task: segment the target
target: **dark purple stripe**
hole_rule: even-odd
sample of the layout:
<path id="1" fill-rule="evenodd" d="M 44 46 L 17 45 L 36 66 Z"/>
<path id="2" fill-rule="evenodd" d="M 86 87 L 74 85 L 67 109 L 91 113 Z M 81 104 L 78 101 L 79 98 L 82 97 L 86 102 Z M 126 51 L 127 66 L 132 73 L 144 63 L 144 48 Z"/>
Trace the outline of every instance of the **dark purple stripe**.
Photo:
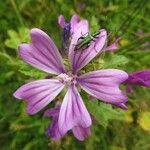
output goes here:
<path id="1" fill-rule="evenodd" d="M 35 59 L 36 63 L 38 59 L 39 62 L 37 63 L 41 63 L 43 65 L 47 66 L 47 67 L 52 69 L 55 70 L 55 69 L 48 64 L 47 64 L 38 58 L 30 52 L 28 51 L 30 57 L 30 55 Z M 27 61 L 28 61 L 28 60 L 27 59 Z"/>
<path id="2" fill-rule="evenodd" d="M 105 84 L 106 83 L 97 82 L 85 80 L 86 81 L 81 81 L 81 83 L 85 84 L 82 82 L 86 82 L 86 84 L 93 84 L 101 86 L 102 85 L 103 86 L 107 86 L 111 87 L 109 83 Z"/>
<path id="3" fill-rule="evenodd" d="M 103 93 L 108 95 L 112 94 L 110 95 L 116 95 L 113 93 L 109 93 L 101 90 L 93 87 L 92 85 L 92 87 L 88 85 L 81 85 L 86 88 L 87 86 L 87 88 L 92 90 L 93 91 L 94 90 L 98 92 Z"/>
<path id="4" fill-rule="evenodd" d="M 42 100 L 43 99 L 49 96 L 50 97 L 52 95 L 48 94 L 44 96 L 33 105 L 32 104 L 33 107 L 37 104 L 41 102 Z M 60 88 L 61 87 L 57 88 L 52 91 L 51 92 L 51 93 Z"/>
<path id="5" fill-rule="evenodd" d="M 55 64 L 55 67 L 58 67 L 58 63 L 57 65 L 56 62 L 55 62 L 57 59 L 55 59 L 55 61 L 54 62 L 53 58 L 55 58 L 54 56 L 51 56 L 49 59 L 48 56 L 44 54 L 41 50 L 42 49 L 38 49 L 40 48 L 35 45 L 34 46 L 36 50 L 37 48 L 38 52 L 39 52 L 49 61 L 51 61 L 54 66 Z M 49 53 L 49 50 L 48 51 Z M 50 55 L 51 55 L 51 54 L 50 53 Z M 49 60 L 50 59 L 52 60 Z"/>

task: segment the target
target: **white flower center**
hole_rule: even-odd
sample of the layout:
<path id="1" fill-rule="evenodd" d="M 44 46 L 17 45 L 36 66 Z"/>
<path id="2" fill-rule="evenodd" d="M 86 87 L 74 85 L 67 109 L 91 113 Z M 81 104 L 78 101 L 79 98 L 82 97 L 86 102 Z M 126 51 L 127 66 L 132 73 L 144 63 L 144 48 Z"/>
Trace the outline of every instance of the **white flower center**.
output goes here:
<path id="1" fill-rule="evenodd" d="M 63 73 L 58 76 L 58 77 L 60 81 L 61 82 L 67 85 L 70 85 L 75 84 L 78 82 L 76 80 L 77 76 L 75 75 L 68 75 L 64 73 Z"/>

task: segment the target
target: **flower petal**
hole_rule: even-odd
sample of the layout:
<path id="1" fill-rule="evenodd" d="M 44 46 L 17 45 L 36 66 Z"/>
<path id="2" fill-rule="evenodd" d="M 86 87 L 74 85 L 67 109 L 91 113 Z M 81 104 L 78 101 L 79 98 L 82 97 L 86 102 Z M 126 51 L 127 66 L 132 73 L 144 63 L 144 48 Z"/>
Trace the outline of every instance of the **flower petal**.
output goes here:
<path id="1" fill-rule="evenodd" d="M 115 43 L 113 43 L 102 50 L 105 51 L 112 51 L 110 52 L 117 50 L 118 49 L 116 41 Z"/>
<path id="2" fill-rule="evenodd" d="M 82 141 L 87 137 L 91 135 L 91 131 L 89 126 L 88 128 L 84 128 L 81 126 L 75 126 L 72 130 L 74 135 L 78 140 Z"/>
<path id="3" fill-rule="evenodd" d="M 56 118 L 53 118 L 52 122 L 48 127 L 46 130 L 46 134 L 47 136 L 52 138 L 52 139 L 56 141 L 61 140 L 59 139 L 63 136 L 60 132 L 58 125 L 58 117 L 54 117 Z"/>
<path id="4" fill-rule="evenodd" d="M 51 108 L 49 109 L 44 112 L 44 116 L 47 117 L 52 117 L 52 122 L 51 123 L 46 130 L 46 134 L 47 136 L 52 138 L 53 140 L 57 141 L 58 140 L 63 136 L 60 132 L 58 125 L 58 118 L 60 109 L 60 105 L 55 106 L 57 107 Z"/>
<path id="5" fill-rule="evenodd" d="M 19 47 L 19 51 L 20 55 L 24 60 L 24 61 L 33 66 L 39 69 L 49 73 L 55 74 L 64 73 L 65 71 L 64 66 L 62 62 L 62 59 L 57 48 L 54 43 L 48 35 L 41 30 L 35 28 L 31 30 L 31 34 L 32 42 L 31 44 L 21 44 Z"/>
<path id="6" fill-rule="evenodd" d="M 59 127 L 62 134 L 64 134 L 69 130 L 76 126 L 81 126 L 85 128 L 89 127 L 91 124 L 91 118 L 84 104 L 80 95 L 77 90 L 77 88 L 73 85 L 71 86 L 70 86 L 64 98 L 60 111 L 60 113 L 58 121 Z"/>
<path id="7" fill-rule="evenodd" d="M 76 51 L 74 51 L 75 47 L 75 45 L 76 45 L 79 38 L 83 35 L 87 34 L 89 32 L 89 28 L 88 21 L 86 20 L 82 20 L 78 23 L 74 24 L 74 27 L 70 29 L 72 29 L 72 36 L 71 43 L 69 49 L 69 54 L 68 56 L 72 66 L 72 69 L 74 69 L 74 67 L 76 60 L 75 60 L 77 56 L 74 55 L 76 55 Z"/>
<path id="8" fill-rule="evenodd" d="M 53 140 L 57 141 L 64 136 L 61 132 L 58 125 L 58 118 L 60 110 L 60 105 L 58 105 L 53 108 L 51 108 L 45 111 L 44 114 L 45 117 L 52 117 L 52 121 L 51 123 L 46 130 L 46 134 L 47 136 L 52 138 Z M 91 131 L 89 127 L 88 128 L 84 128 L 81 126 L 76 126 L 74 127 L 73 127 L 72 131 L 74 135 L 78 140 L 82 141 L 87 137 L 91 135 Z"/>
<path id="9" fill-rule="evenodd" d="M 64 87 L 64 84 L 63 84 L 57 80 L 51 79 L 44 79 L 42 80 L 34 81 L 30 83 L 26 84 L 21 87 L 14 93 L 14 97 L 18 98 L 19 99 L 24 99 L 26 100 L 28 105 L 27 106 L 27 112 L 32 115 L 33 114 L 37 113 L 39 111 L 49 104 L 60 92 Z"/>
<path id="10" fill-rule="evenodd" d="M 44 117 L 54 117 L 59 115 L 60 107 L 62 105 L 58 105 L 53 108 L 47 109 L 44 113 Z"/>
<path id="11" fill-rule="evenodd" d="M 78 39 L 85 34 L 87 34 L 89 32 L 88 29 L 88 23 L 84 21 L 80 21 L 81 23 L 80 28 L 78 27 L 79 30 L 74 33 L 73 36 L 70 47 L 70 55 L 69 55 L 72 66 L 73 73 L 75 73 L 81 69 L 86 65 L 101 51 L 104 46 L 106 40 L 107 34 L 105 30 L 104 29 L 100 30 L 100 33 L 95 40 L 90 43 L 90 46 L 83 50 L 75 50 L 75 45 L 77 45 Z"/>
<path id="12" fill-rule="evenodd" d="M 65 20 L 63 15 L 60 15 L 58 18 L 58 23 L 62 29 L 63 28 L 65 27 Z"/>
<path id="13" fill-rule="evenodd" d="M 123 109 L 128 109 L 128 107 L 124 104 L 126 103 L 117 103 L 115 104 L 114 102 L 114 105 Z"/>
<path id="14" fill-rule="evenodd" d="M 73 15 L 70 21 L 71 27 L 71 33 L 72 33 L 76 30 L 77 24 L 78 23 L 80 19 L 78 15 L 74 14 L 76 15 Z"/>
<path id="15" fill-rule="evenodd" d="M 131 84 L 135 85 L 139 85 L 143 86 L 150 87 L 150 70 L 142 70 L 144 71 L 140 71 L 129 74 L 129 76 L 127 80 L 126 79 L 125 83 L 129 84 L 133 85 Z"/>
<path id="16" fill-rule="evenodd" d="M 112 103 L 122 103 L 126 102 L 127 98 L 126 97 L 123 93 L 119 88 L 119 84 L 120 84 L 125 81 L 128 77 L 128 74 L 125 72 L 120 70 L 114 69 L 107 69 L 105 70 L 100 70 L 91 72 L 83 75 L 79 77 L 79 83 L 82 89 L 84 90 L 91 95 L 99 99 L 100 99 L 105 102 Z"/>

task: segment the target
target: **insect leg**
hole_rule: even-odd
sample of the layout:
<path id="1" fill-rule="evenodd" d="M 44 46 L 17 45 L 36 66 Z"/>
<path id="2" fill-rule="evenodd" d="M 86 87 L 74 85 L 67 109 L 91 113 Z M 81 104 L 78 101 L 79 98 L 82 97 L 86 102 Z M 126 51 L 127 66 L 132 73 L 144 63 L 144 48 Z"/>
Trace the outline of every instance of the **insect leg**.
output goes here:
<path id="1" fill-rule="evenodd" d="M 96 42 L 96 39 L 94 38 L 93 37 L 92 41 Z"/>
<path id="2" fill-rule="evenodd" d="M 88 34 L 89 36 L 89 32 L 88 32 L 84 34 L 81 32 L 82 37 L 86 37 L 84 36 Z"/>
<path id="3" fill-rule="evenodd" d="M 78 37 L 77 43 L 80 39 L 84 39 L 84 38 L 82 35 L 79 39 Z"/>
<path id="4" fill-rule="evenodd" d="M 96 37 L 95 35 L 95 38 L 99 38 L 98 34 Z"/>

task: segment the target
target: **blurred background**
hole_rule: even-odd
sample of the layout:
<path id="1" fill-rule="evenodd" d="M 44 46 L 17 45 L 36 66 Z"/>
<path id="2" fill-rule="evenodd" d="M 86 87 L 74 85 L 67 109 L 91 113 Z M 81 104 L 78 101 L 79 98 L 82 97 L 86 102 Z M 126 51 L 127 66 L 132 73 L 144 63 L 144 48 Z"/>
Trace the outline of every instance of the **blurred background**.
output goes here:
<path id="1" fill-rule="evenodd" d="M 34 116 L 27 116 L 25 108 L 26 104 L 22 101 L 15 100 L 12 95 L 17 88 L 26 82 L 33 80 L 42 78 L 47 75 L 25 64 L 18 56 L 18 45 L 23 42 L 30 42 L 29 30 L 34 27 L 40 28 L 49 34 L 60 49 L 61 45 L 61 31 L 57 23 L 57 19 L 60 14 L 63 14 L 68 22 L 72 15 L 76 13 L 82 18 L 89 20 L 91 31 L 95 31 L 100 28 L 105 28 L 111 36 L 110 37 L 110 42 L 114 42 L 115 38 L 122 37 L 118 44 L 120 49 L 114 53 L 108 53 L 102 56 L 99 63 L 103 64 L 103 68 L 119 68 L 128 72 L 132 72 L 140 70 L 149 69 L 150 67 L 150 0 L 94 0 L 49 0 L 0 0 L 0 150 L 47 150 L 51 149 L 74 150 L 78 149 L 95 150 L 150 150 L 150 89 L 143 87 L 134 87 L 134 91 L 132 94 L 128 94 L 129 100 L 127 104 L 128 106 L 128 110 L 122 112 L 121 116 L 110 108 L 102 109 L 101 116 L 106 118 L 99 123 L 92 126 L 92 136 L 87 139 L 83 142 L 80 142 L 73 137 L 72 133 L 68 133 L 60 142 L 54 142 L 45 136 L 45 130 L 50 122 L 50 119 L 44 118 L 42 112 Z"/>

